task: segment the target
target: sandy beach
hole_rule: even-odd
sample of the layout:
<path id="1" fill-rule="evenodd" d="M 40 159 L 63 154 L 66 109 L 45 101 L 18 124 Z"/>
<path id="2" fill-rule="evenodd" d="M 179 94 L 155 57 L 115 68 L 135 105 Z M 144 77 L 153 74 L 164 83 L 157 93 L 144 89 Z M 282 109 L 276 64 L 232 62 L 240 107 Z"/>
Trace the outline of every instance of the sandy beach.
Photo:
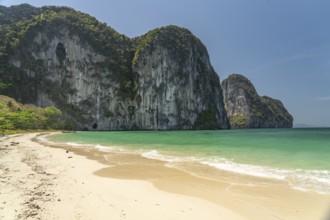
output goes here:
<path id="1" fill-rule="evenodd" d="M 0 220 L 25 219 L 145 219 L 224 219 L 236 220 L 245 219 L 267 220 L 278 219 L 295 220 L 328 219 L 326 214 L 330 206 L 330 195 L 324 195 L 312 192 L 304 192 L 293 189 L 283 182 L 249 177 L 225 172 L 218 176 L 213 176 L 212 169 L 200 170 L 201 176 L 192 175 L 188 170 L 196 167 L 175 168 L 166 166 L 165 162 L 144 158 L 138 155 L 118 152 L 102 152 L 95 149 L 72 148 L 58 145 L 48 146 L 40 140 L 36 141 L 36 137 L 42 134 L 33 133 L 9 136 L 2 140 L 0 144 Z"/>

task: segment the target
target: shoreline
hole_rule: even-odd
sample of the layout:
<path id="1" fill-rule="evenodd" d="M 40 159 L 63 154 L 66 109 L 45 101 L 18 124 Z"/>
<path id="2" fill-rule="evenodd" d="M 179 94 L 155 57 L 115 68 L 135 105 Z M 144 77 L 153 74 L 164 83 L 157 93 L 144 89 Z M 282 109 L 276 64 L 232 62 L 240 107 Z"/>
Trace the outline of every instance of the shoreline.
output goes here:
<path id="1" fill-rule="evenodd" d="M 220 178 L 212 178 L 212 169 L 199 171 L 203 173 L 209 173 L 209 178 L 192 175 L 189 171 L 194 166 L 184 170 L 167 166 L 164 161 L 145 158 L 139 155 L 99 151 L 95 149 L 77 148 L 72 148 L 62 145 L 49 146 L 41 141 L 34 142 L 39 134 L 24 134 L 9 137 L 1 147 L 0 156 L 1 171 L 0 192 L 0 219 L 73 219 L 138 219 L 253 219 L 322 219 L 330 206 L 330 195 L 323 195 L 291 189 L 280 181 L 274 181 L 240 175 L 227 172 L 223 172 Z M 12 141 L 20 143 L 15 146 L 8 146 Z"/>

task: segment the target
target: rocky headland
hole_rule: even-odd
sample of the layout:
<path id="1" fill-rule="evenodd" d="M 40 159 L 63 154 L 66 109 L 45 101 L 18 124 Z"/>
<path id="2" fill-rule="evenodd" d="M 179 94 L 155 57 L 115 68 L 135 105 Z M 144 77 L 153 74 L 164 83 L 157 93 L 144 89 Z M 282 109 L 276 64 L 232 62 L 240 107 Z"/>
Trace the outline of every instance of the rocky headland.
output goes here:
<path id="1" fill-rule="evenodd" d="M 281 101 L 265 96 L 259 96 L 251 82 L 244 76 L 237 74 L 232 74 L 222 82 L 222 86 L 223 92 L 226 111 L 232 128 L 291 128 L 293 125 L 293 117 L 288 112 Z"/>
<path id="2" fill-rule="evenodd" d="M 70 8 L 49 6 L 38 8 L 25 4 L 8 7 L 0 6 L 0 82 L 6 85 L 1 92 L 25 104 L 33 104 L 40 107 L 55 106 L 62 111 L 64 117 L 74 129 L 83 130 L 170 130 L 193 129 L 222 129 L 246 127 L 291 127 L 292 116 L 282 114 L 284 108 L 282 104 L 266 97 L 260 99 L 255 92 L 249 97 L 243 95 L 243 99 L 251 103 L 240 105 L 240 87 L 231 86 L 232 79 L 225 80 L 221 88 L 219 76 L 212 67 L 205 45 L 187 29 L 171 25 L 154 29 L 143 35 L 135 38 L 128 38 L 93 17 Z"/>

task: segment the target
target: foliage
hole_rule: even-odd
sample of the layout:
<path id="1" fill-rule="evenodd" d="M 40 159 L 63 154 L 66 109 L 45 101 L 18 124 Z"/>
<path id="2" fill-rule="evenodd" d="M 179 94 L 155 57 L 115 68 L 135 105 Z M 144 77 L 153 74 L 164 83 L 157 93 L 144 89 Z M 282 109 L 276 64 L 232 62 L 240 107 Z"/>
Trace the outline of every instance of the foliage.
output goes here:
<path id="1" fill-rule="evenodd" d="M 60 7 L 50 6 L 39 8 L 35 8 L 26 4 L 8 8 L 4 7 L 0 8 L 0 26 L 0 79 L 5 82 L 9 82 L 20 87 L 24 87 L 27 81 L 32 82 L 36 84 L 42 82 L 40 79 L 14 79 L 18 75 L 24 75 L 19 73 L 8 64 L 9 57 L 19 52 L 21 57 L 21 66 L 28 70 L 32 70 L 37 76 L 43 73 L 43 64 L 38 61 L 28 52 L 29 48 L 33 50 L 40 50 L 42 45 L 32 43 L 37 34 L 41 32 L 48 35 L 51 40 L 59 31 L 64 29 L 69 31 L 69 36 L 79 36 L 79 40 L 84 44 L 90 46 L 97 51 L 107 57 L 105 66 L 111 73 L 113 78 L 120 86 L 118 90 L 118 95 L 125 99 L 133 99 L 136 93 L 136 89 L 138 86 L 134 80 L 134 76 L 132 70 L 132 61 L 134 54 L 133 41 L 125 36 L 120 34 L 110 27 L 91 16 L 74 10 L 67 7 Z M 56 52 L 59 62 L 63 66 L 66 56 L 65 46 L 59 42 Z M 24 93 L 16 94 L 20 91 L 12 87 L 6 94 L 14 94 L 14 97 L 20 98 Z M 126 86 L 128 82 L 132 86 Z"/>
<path id="2" fill-rule="evenodd" d="M 231 74 L 230 76 L 229 74 L 228 80 L 231 80 L 229 81 L 234 82 L 239 85 L 238 87 L 243 89 L 246 93 L 247 94 L 253 99 L 258 99 L 259 97 L 256 90 L 250 80 L 243 76 L 244 75 L 236 74 Z"/>
<path id="3" fill-rule="evenodd" d="M 172 25 L 164 27 L 157 28 L 148 32 L 148 33 L 140 37 L 135 39 L 136 43 L 136 51 L 132 62 L 135 66 L 143 51 L 148 48 L 152 48 L 156 42 L 159 44 L 164 46 L 172 51 L 178 59 L 179 63 L 183 63 L 191 47 L 191 42 L 196 42 L 201 48 L 205 49 L 203 45 L 200 40 L 193 35 L 189 30 Z"/>
<path id="4" fill-rule="evenodd" d="M 264 119 L 266 118 L 265 114 L 267 114 L 267 107 L 262 103 L 258 103 L 258 102 L 256 103 L 260 105 L 255 105 L 255 102 L 253 106 L 252 104 L 250 110 L 253 115 L 254 116 L 260 119 Z"/>
<path id="5" fill-rule="evenodd" d="M 286 121 L 291 124 L 292 124 L 293 120 L 293 118 L 286 109 L 281 101 L 274 99 L 271 98 L 267 96 L 261 96 L 260 98 L 261 102 L 268 106 L 268 107 L 273 113 L 278 121 L 283 120 L 281 121 Z"/>
<path id="6" fill-rule="evenodd" d="M 132 65 L 136 65 L 138 58 L 140 54 L 143 50 L 149 46 L 152 41 L 161 31 L 161 29 L 159 28 L 152 30 L 147 33 L 147 34 L 143 36 L 138 39 L 138 43 L 136 49 L 132 63 L 134 64 Z"/>
<path id="7" fill-rule="evenodd" d="M 67 7 L 63 7 L 47 6 L 49 7 L 35 8 L 37 10 L 30 14 L 26 13 L 25 17 L 19 16 L 17 15 L 18 11 L 10 8 L 3 11 L 8 15 L 6 22 L 0 23 L 1 27 L 8 31 L 5 35 L 4 43 L 12 47 L 12 49 L 20 45 L 22 41 L 28 42 L 35 34 L 41 31 L 45 31 L 55 34 L 57 27 L 67 27 L 72 35 L 79 35 L 85 43 L 91 44 L 96 49 L 106 55 L 113 54 L 120 55 L 122 47 L 130 45 L 130 39 L 118 33 L 113 29 L 109 27 L 104 23 L 99 22 L 93 17 L 83 13 L 79 12 Z M 16 8 L 24 7 L 24 5 L 18 6 Z"/>
<path id="8" fill-rule="evenodd" d="M 133 40 L 119 33 L 104 23 L 99 22 L 96 18 L 67 7 L 61 7 L 49 6 L 40 8 L 36 8 L 27 4 L 10 7 L 0 7 L 0 78 L 3 82 L 15 85 L 6 90 L 6 94 L 10 95 L 20 100 L 34 102 L 26 94 L 32 95 L 37 92 L 35 88 L 42 87 L 44 77 L 44 65 L 42 61 L 35 59 L 30 51 L 40 50 L 46 45 L 41 45 L 33 43 L 36 36 L 41 32 L 47 35 L 50 41 L 62 29 L 68 30 L 71 37 L 79 36 L 79 39 L 83 44 L 88 45 L 106 57 L 106 61 L 102 64 L 102 68 L 108 69 L 112 76 L 106 76 L 116 81 L 119 85 L 117 92 L 118 96 L 125 100 L 135 98 L 139 85 L 137 81 L 137 77 L 133 71 L 133 67 L 136 63 L 141 53 L 147 48 L 152 48 L 155 43 L 166 46 L 173 52 L 180 63 L 184 62 L 191 47 L 191 42 L 197 42 L 200 48 L 205 48 L 200 41 L 189 30 L 175 26 L 169 26 L 155 29 L 140 37 L 133 39 Z M 64 64 L 66 57 L 65 45 L 59 43 L 56 52 L 59 62 L 65 72 Z M 9 64 L 9 58 L 13 55 L 20 54 L 21 68 L 15 68 Z M 27 74 L 21 71 L 23 70 L 35 72 L 35 76 L 31 78 L 23 76 Z"/>
<path id="9" fill-rule="evenodd" d="M 233 115 L 230 119 L 232 129 L 233 128 L 243 128 L 247 126 L 248 125 L 247 118 L 245 115 L 239 114 L 235 114 L 237 115 Z"/>
<path id="10" fill-rule="evenodd" d="M 39 60 L 32 55 L 45 50 L 48 41 L 50 42 L 56 37 L 60 40 L 64 29 L 71 39 L 79 38 L 79 42 L 84 46 L 88 46 L 106 57 L 104 61 L 94 65 L 103 71 L 97 71 L 92 77 L 106 77 L 116 84 L 117 95 L 125 100 L 134 99 L 139 89 L 138 77 L 133 70 L 141 54 L 148 49 L 152 49 L 156 45 L 163 45 L 173 53 L 181 66 L 186 60 L 191 49 L 192 43 L 197 43 L 198 50 L 206 50 L 202 43 L 186 29 L 173 26 L 169 26 L 156 29 L 139 38 L 132 39 L 120 34 L 104 23 L 99 22 L 93 17 L 66 7 L 48 7 L 36 8 L 25 4 L 13 7 L 0 7 L 0 81 L 6 84 L 10 83 L 14 86 L 3 88 L 5 94 L 9 94 L 16 99 L 25 103 L 35 103 L 39 91 L 46 93 L 57 106 L 61 106 L 61 110 L 78 121 L 89 116 L 71 104 L 67 104 L 67 96 L 76 92 L 63 76 L 68 74 L 67 66 L 68 62 L 67 55 L 71 53 L 65 49 L 65 42 L 57 44 L 56 54 L 61 66 L 55 66 L 61 76 L 56 77 L 57 79 L 53 81 L 48 78 L 47 70 L 48 66 L 47 60 Z M 26 123 L 26 127 L 46 127 L 51 123 L 53 128 L 65 127 L 73 127 L 72 122 L 61 123 L 49 119 L 45 110 L 27 112 L 21 107 L 21 113 L 13 112 L 18 114 L 13 118 L 26 114 L 23 118 L 34 123 Z M 197 121 L 197 126 L 208 128 L 219 127 L 214 113 L 206 111 Z M 21 63 L 13 65 L 8 61 L 13 57 Z M 46 38 L 36 42 L 39 33 L 45 34 Z M 197 61 L 201 71 L 205 69 L 202 61 Z M 21 120 L 11 126 L 22 126 Z M 105 76 L 98 72 L 110 72 Z M 111 116 L 114 113 L 108 112 L 107 116 Z M 182 71 L 178 71 L 180 75 L 184 75 Z M 55 116 L 57 111 L 51 111 Z"/>
<path id="11" fill-rule="evenodd" d="M 220 127 L 218 123 L 218 121 L 214 112 L 213 111 L 208 109 L 209 110 L 204 110 L 198 114 L 198 116 L 194 124 L 194 129 L 202 130 L 211 129 L 219 129 Z"/>
<path id="12" fill-rule="evenodd" d="M 63 113 L 58 109 L 54 107 L 40 108 L 36 107 L 32 105 L 23 105 L 17 102 L 13 99 L 5 96 L 0 95 L 0 129 L 11 130 L 23 130 L 46 129 L 63 129 L 68 127 L 67 122 L 61 119 Z"/>
<path id="13" fill-rule="evenodd" d="M 6 84 L 2 82 L 0 82 L 0 93 L 4 90 L 8 88 L 10 85 L 11 84 Z"/>
<path id="14" fill-rule="evenodd" d="M 54 129 L 58 129 L 62 127 L 62 123 L 63 123 L 60 119 L 62 112 L 58 109 L 57 108 L 52 106 L 53 107 L 47 107 L 43 109 L 43 116 L 45 117 L 45 121 L 47 125 L 52 125 L 53 130 Z"/>
<path id="15" fill-rule="evenodd" d="M 247 106 L 248 110 L 245 115 L 241 114 L 237 114 L 230 117 L 230 122 L 232 127 L 236 128 L 259 127 L 292 127 L 293 118 L 288 112 L 280 101 L 270 98 L 266 96 L 260 97 L 257 93 L 254 87 L 250 81 L 242 75 L 236 74 L 231 74 L 228 78 L 233 89 L 232 90 L 233 97 L 237 98 L 237 96 L 243 94 L 246 104 L 242 104 Z M 237 102 L 236 105 L 243 105 Z"/>

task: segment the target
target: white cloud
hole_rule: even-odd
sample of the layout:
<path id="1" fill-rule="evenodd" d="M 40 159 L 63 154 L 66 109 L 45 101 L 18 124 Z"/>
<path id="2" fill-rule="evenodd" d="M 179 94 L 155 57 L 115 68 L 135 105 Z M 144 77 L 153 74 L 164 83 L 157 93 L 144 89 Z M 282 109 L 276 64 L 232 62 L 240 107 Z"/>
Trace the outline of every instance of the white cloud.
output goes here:
<path id="1" fill-rule="evenodd" d="M 268 63 L 266 63 L 256 67 L 248 72 L 251 73 L 260 72 L 272 67 L 273 66 L 278 65 L 282 65 L 282 64 L 298 60 L 302 60 L 304 59 L 320 57 L 325 56 L 324 52 L 329 50 L 330 44 L 325 44 L 320 46 L 309 49 L 303 52 L 290 55 L 289 56 L 273 60 Z"/>
<path id="2" fill-rule="evenodd" d="M 330 96 L 327 96 L 323 97 L 317 97 L 316 99 L 320 101 L 330 101 Z"/>
<path id="3" fill-rule="evenodd" d="M 320 57 L 320 55 L 312 54 L 306 54 L 300 53 L 302 54 L 297 54 L 290 56 L 286 57 L 276 60 L 273 61 L 263 65 L 261 65 L 247 72 L 253 73 L 256 72 L 259 72 L 276 65 L 281 65 L 288 62 L 299 60 L 303 59 L 310 58 Z"/>

